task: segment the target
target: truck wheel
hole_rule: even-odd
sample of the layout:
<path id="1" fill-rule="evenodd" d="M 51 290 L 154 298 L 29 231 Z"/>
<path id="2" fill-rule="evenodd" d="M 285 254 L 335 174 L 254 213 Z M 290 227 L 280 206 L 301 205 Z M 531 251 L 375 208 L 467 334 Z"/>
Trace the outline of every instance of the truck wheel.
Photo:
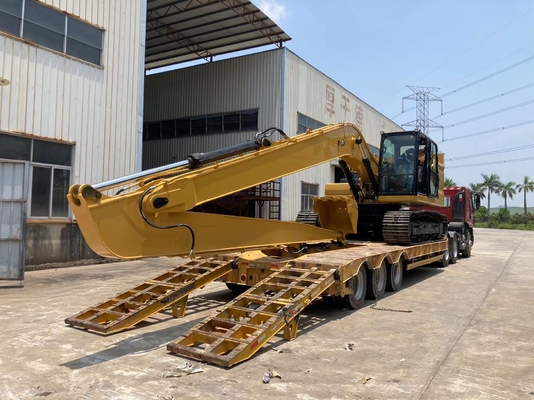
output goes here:
<path id="1" fill-rule="evenodd" d="M 457 262 L 459 254 L 458 245 L 458 236 L 454 233 L 450 236 L 449 241 L 449 246 L 450 264 L 454 264 Z"/>
<path id="2" fill-rule="evenodd" d="M 343 307 L 355 310 L 361 307 L 365 299 L 367 282 L 367 273 L 365 265 L 362 265 L 359 270 L 357 274 L 347 281 L 347 285 L 352 289 L 352 293 L 343 297 L 342 301 Z"/>
<path id="3" fill-rule="evenodd" d="M 444 268 L 445 268 L 449 265 L 450 259 L 450 247 L 444 252 L 442 259 L 443 260 L 441 260 L 437 262 L 439 267 Z M 449 241 L 449 246 L 450 246 L 450 242 Z"/>
<path id="4" fill-rule="evenodd" d="M 386 290 L 394 292 L 400 290 L 402 283 L 403 279 L 404 267 L 402 260 L 399 260 L 399 262 L 394 264 L 387 263 L 387 277 Z"/>
<path id="5" fill-rule="evenodd" d="M 466 231 L 466 236 L 465 241 L 466 243 L 465 248 L 462 252 L 461 255 L 466 258 L 468 258 L 471 256 L 472 240 L 471 234 L 469 230 Z"/>
<path id="6" fill-rule="evenodd" d="M 385 292 L 386 288 L 387 280 L 387 268 L 385 260 L 384 260 L 379 268 L 375 269 L 371 271 L 367 275 L 367 298 L 377 300 L 382 297 Z"/>

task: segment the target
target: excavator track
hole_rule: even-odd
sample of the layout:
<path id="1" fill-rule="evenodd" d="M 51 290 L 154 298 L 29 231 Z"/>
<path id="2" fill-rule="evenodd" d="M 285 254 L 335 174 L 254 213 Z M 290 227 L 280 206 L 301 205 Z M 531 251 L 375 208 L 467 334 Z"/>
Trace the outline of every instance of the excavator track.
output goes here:
<path id="1" fill-rule="evenodd" d="M 172 306 L 173 317 L 184 316 L 189 293 L 221 277 L 231 271 L 233 267 L 233 261 L 220 261 L 213 258 L 205 259 L 199 258 L 190 261 L 176 268 L 169 270 L 153 279 L 136 286 L 66 319 L 65 323 L 73 326 L 106 334 L 116 332 L 130 328 L 153 315 Z"/>
<path id="2" fill-rule="evenodd" d="M 278 332 L 283 329 L 285 339 L 290 340 L 296 337 L 300 312 L 309 304 L 335 282 L 335 269 L 324 271 L 317 268 L 306 269 L 287 267 L 266 278 L 231 302 L 214 317 L 210 317 L 197 325 L 184 335 L 166 346 L 169 351 L 197 360 L 228 367 L 246 360 L 251 357 Z"/>
<path id="3" fill-rule="evenodd" d="M 447 220 L 445 216 L 439 213 L 430 211 L 417 211 L 401 210 L 399 211 L 390 211 L 385 213 L 383 221 L 383 237 L 385 242 L 389 244 L 402 245 L 412 245 L 429 242 L 443 240 L 447 234 Z"/>

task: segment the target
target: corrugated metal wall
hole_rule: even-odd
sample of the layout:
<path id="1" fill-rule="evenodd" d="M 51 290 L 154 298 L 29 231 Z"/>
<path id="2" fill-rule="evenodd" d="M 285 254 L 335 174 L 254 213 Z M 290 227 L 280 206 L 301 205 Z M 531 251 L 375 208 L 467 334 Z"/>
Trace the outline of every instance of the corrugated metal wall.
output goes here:
<path id="1" fill-rule="evenodd" d="M 297 113 L 301 113 L 325 124 L 344 122 L 351 122 L 360 127 L 368 143 L 376 147 L 380 146 L 380 131 L 390 132 L 404 130 L 334 81 L 287 49 L 285 49 L 285 81 L 284 128 L 285 132 L 291 135 L 296 134 L 298 127 Z M 282 218 L 286 220 L 294 220 L 301 208 L 301 182 L 319 184 L 319 195 L 324 195 L 325 183 L 334 182 L 334 167 L 327 163 L 284 178 L 283 184 Z"/>
<path id="2" fill-rule="evenodd" d="M 258 125 L 260 130 L 280 125 L 281 81 L 281 51 L 274 50 L 242 57 L 215 62 L 154 75 L 147 76 L 145 82 L 144 120 L 147 122 L 186 117 L 191 117 L 259 108 Z M 242 133 L 219 134 L 170 139 L 147 141 L 143 143 L 143 168 L 146 169 L 184 159 L 190 153 L 215 149 L 246 141 L 253 138 L 253 132 L 241 132 Z"/>
<path id="3" fill-rule="evenodd" d="M 286 133 L 294 136 L 297 131 L 297 112 L 327 124 L 346 121 L 361 125 L 367 141 L 378 148 L 380 141 L 380 131 L 394 131 L 403 129 L 287 49 L 278 49 L 251 55 L 149 76 L 145 82 L 145 122 L 213 114 L 259 108 L 259 129 L 282 125 Z M 242 142 L 251 138 L 251 133 L 235 133 L 237 134 L 195 136 L 186 138 L 155 140 L 143 142 L 143 169 L 151 168 L 184 159 L 190 153 L 210 150 Z M 282 186 L 282 219 L 294 220 L 301 207 L 301 182 L 316 183 L 320 185 L 320 195 L 324 194 L 324 184 L 334 181 L 334 167 L 328 163 L 284 178 Z M 327 84 L 333 93 L 327 99 Z M 282 87 L 286 99 L 282 102 Z"/>
<path id="4" fill-rule="evenodd" d="M 0 33 L 0 76 L 12 81 L 10 85 L 0 88 L 0 130 L 8 132 L 30 134 L 40 137 L 76 142 L 73 182 L 93 183 L 135 172 L 137 142 L 138 94 L 142 71 L 139 67 L 141 40 L 140 24 L 142 0 L 40 0 L 48 5 L 58 8 L 104 29 L 103 67 L 98 67 Z"/>

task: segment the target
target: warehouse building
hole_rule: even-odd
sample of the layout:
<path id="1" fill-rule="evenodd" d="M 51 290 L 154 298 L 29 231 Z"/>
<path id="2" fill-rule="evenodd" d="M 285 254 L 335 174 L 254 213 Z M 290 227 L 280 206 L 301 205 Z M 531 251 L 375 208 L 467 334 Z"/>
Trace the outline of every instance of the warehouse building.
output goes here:
<path id="1" fill-rule="evenodd" d="M 344 121 L 353 123 L 365 133 L 366 140 L 377 152 L 380 141 L 380 132 L 398 131 L 403 129 L 391 121 L 333 80 L 286 48 L 273 50 L 148 76 L 145 81 L 145 96 L 143 148 L 143 169 L 151 168 L 185 159 L 188 154 L 212 150 L 251 140 L 256 132 L 277 126 L 291 136 L 329 124 Z M 235 196 L 218 202 L 220 212 L 241 210 L 241 215 L 254 215 L 272 219 L 295 220 L 299 211 L 311 209 L 311 197 L 324 194 L 325 183 L 338 181 L 341 172 L 334 161 L 289 176 Z"/>
<path id="2" fill-rule="evenodd" d="M 95 182 L 134 172 L 141 161 L 141 142 L 138 138 L 142 129 L 142 91 L 144 75 L 144 29 L 139 29 L 146 13 L 143 1 L 59 0 L 9 0 L 0 2 L 0 77 L 3 83 L 0 87 L 0 191 L 1 195 L 0 279 L 19 279 L 23 273 L 23 265 L 67 261 L 94 256 L 86 246 L 72 217 L 66 198 L 68 187 L 75 182 Z"/>
<path id="3" fill-rule="evenodd" d="M 0 3 L 0 279 L 22 279 L 25 265 L 70 261 L 94 257 L 81 236 L 65 198 L 70 184 L 100 182 L 180 159 L 192 151 L 205 151 L 250 139 L 254 132 L 273 126 L 280 127 L 290 134 L 333 122 L 347 120 L 361 126 L 371 144 L 378 146 L 379 130 L 401 129 L 294 54 L 282 46 L 290 37 L 252 3 L 243 0 L 7 0 Z M 256 216 L 289 219 L 316 193 L 320 194 L 326 182 L 335 179 L 335 167 L 330 164 L 272 183 L 269 197 L 260 192 L 251 194 L 247 201 Z M 266 45 L 277 46 L 276 50 L 215 62 L 216 56 Z M 146 70 L 204 58 L 205 64 L 174 71 L 146 76 Z M 271 201 L 269 210 L 261 209 L 262 199 Z"/>

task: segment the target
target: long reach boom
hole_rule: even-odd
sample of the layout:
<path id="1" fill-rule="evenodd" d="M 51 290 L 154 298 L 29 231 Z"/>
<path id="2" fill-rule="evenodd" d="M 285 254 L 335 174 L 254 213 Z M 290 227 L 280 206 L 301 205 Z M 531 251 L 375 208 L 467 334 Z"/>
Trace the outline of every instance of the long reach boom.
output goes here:
<path id="1" fill-rule="evenodd" d="M 359 129 L 351 123 L 339 123 L 291 137 L 274 128 L 257 134 L 254 141 L 206 153 L 188 155 L 187 160 L 94 185 L 72 185 L 67 196 L 79 226 L 90 247 L 103 257 L 130 258 L 161 256 L 185 256 L 193 254 L 211 254 L 314 242 L 344 242 L 346 233 L 356 230 L 354 222 L 346 231 L 321 228 L 300 223 L 192 212 L 194 207 L 215 199 L 336 159 L 340 160 L 361 178 L 362 187 L 377 188 L 378 164 Z M 283 138 L 274 142 L 269 138 L 277 130 Z M 357 207 L 355 201 L 343 203 L 345 208 Z M 118 187 L 122 187 L 115 195 L 105 194 Z"/>

